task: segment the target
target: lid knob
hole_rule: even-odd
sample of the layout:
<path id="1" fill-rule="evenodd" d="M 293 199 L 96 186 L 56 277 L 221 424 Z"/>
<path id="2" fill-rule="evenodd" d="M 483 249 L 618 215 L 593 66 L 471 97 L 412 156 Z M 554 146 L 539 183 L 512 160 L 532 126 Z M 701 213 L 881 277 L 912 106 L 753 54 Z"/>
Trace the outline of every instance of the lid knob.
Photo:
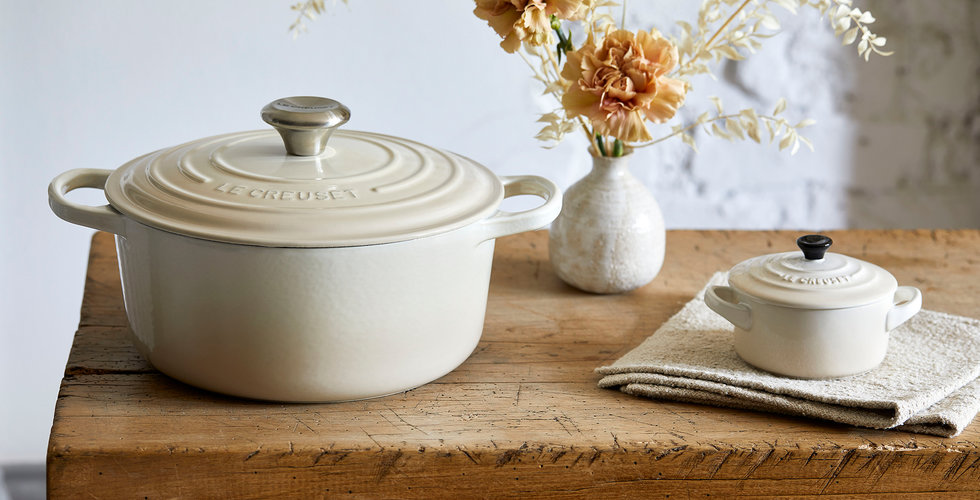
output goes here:
<path id="1" fill-rule="evenodd" d="M 797 240 L 797 244 L 802 251 L 806 260 L 819 260 L 823 259 L 826 252 L 832 244 L 832 239 L 823 235 L 812 234 L 799 237 Z"/>
<path id="2" fill-rule="evenodd" d="M 282 137 L 288 154 L 300 156 L 313 156 L 321 154 L 326 148 L 326 143 L 335 129 L 349 120 L 351 111 L 339 102 L 328 98 L 309 96 L 297 96 L 278 99 L 266 105 L 261 112 L 262 120 L 275 127 Z"/>

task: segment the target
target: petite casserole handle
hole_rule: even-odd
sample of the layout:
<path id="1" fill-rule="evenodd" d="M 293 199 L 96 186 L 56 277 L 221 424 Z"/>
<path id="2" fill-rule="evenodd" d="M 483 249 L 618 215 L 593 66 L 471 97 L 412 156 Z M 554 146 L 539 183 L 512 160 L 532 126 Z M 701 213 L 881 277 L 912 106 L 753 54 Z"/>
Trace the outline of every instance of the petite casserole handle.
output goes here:
<path id="1" fill-rule="evenodd" d="M 499 211 L 494 215 L 482 221 L 484 236 L 484 241 L 540 228 L 552 222 L 558 215 L 561 209 L 562 199 L 560 189 L 551 181 L 542 177 L 526 175 L 527 176 L 504 176 L 500 178 L 505 190 L 504 198 L 521 195 L 533 195 L 544 199 L 545 203 L 532 209 L 515 213 Z"/>
<path id="2" fill-rule="evenodd" d="M 904 323 L 920 311 L 922 302 L 921 292 L 917 288 L 909 286 L 901 286 L 896 289 L 893 301 L 893 306 L 886 316 L 886 331 L 890 331 Z"/>
<path id="3" fill-rule="evenodd" d="M 751 310 L 748 305 L 731 300 L 735 297 L 734 290 L 729 286 L 713 286 L 706 290 L 704 299 L 707 306 L 737 327 L 746 330 L 750 330 L 752 325 L 752 317 Z"/>
<path id="4" fill-rule="evenodd" d="M 85 187 L 90 188 L 104 189 L 107 179 L 114 171 L 99 169 L 74 169 L 65 172 L 54 178 L 48 188 L 49 205 L 54 213 L 63 220 L 76 224 L 124 236 L 125 219 L 123 215 L 109 205 L 95 206 L 82 205 L 68 200 L 65 195 L 72 190 Z"/>

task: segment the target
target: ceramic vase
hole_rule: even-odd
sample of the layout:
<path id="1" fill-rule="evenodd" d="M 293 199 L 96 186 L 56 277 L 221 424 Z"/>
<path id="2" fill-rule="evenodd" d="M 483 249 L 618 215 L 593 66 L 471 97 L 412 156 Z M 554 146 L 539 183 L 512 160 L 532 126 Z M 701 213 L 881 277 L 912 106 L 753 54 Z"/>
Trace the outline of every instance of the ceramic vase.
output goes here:
<path id="1" fill-rule="evenodd" d="M 564 195 L 562 212 L 551 226 L 549 240 L 549 254 L 554 271 L 564 282 L 585 291 L 604 294 L 629 292 L 652 281 L 662 267 L 665 249 L 665 228 L 659 205 L 643 184 L 631 174 L 628 165 L 631 155 L 619 157 L 593 156 L 593 164 L 591 172 L 569 188 Z"/>

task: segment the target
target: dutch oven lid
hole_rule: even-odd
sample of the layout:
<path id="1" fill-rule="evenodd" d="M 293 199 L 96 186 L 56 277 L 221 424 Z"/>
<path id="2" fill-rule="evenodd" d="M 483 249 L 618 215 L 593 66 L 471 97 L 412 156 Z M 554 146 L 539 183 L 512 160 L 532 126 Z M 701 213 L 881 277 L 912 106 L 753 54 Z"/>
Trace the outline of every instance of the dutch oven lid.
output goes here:
<path id="1" fill-rule="evenodd" d="M 789 252 L 766 255 L 746 260 L 733 267 L 729 275 L 729 281 L 732 287 L 766 302 L 794 308 L 825 309 L 853 307 L 869 304 L 894 294 L 897 288 L 897 281 L 888 271 L 876 265 L 844 255 L 826 252 L 832 243 L 831 238 L 821 235 L 807 235 L 796 239 L 801 252 Z"/>
<path id="2" fill-rule="evenodd" d="M 275 247 L 337 247 L 387 243 L 429 236 L 461 227 L 494 214 L 504 195 L 503 185 L 491 171 L 467 158 L 408 140 L 374 133 L 334 130 L 348 120 L 351 112 L 337 101 L 318 97 L 290 97 L 276 100 L 263 108 L 261 117 L 277 130 L 242 132 L 201 139 L 136 158 L 116 170 L 106 182 L 106 195 L 113 208 L 140 222 L 159 229 L 215 241 Z"/>

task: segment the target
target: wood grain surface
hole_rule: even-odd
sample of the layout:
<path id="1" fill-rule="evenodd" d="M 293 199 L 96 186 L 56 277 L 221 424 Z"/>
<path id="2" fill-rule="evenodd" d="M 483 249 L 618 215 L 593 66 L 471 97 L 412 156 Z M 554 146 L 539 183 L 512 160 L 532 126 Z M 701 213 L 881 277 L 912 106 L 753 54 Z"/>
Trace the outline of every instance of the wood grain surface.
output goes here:
<path id="1" fill-rule="evenodd" d="M 483 338 L 470 359 L 454 372 L 430 384 L 402 394 L 365 401 L 335 404 L 276 404 L 236 399 L 202 391 L 167 378 L 148 365 L 130 344 L 112 237 L 98 232 L 93 241 L 80 322 L 57 403 L 48 450 L 48 494 L 53 498 L 239 497 L 244 498 L 349 496 L 411 498 L 456 497 L 615 497 L 868 495 L 886 497 L 980 497 L 980 421 L 955 438 L 866 429 L 793 417 L 636 398 L 596 387 L 595 367 L 610 363 L 640 343 L 696 293 L 712 273 L 755 255 L 793 249 L 796 232 L 669 231 L 664 269 L 653 283 L 630 294 L 609 296 L 585 294 L 562 284 L 549 269 L 545 232 L 527 233 L 498 240 Z M 924 308 L 976 317 L 980 315 L 980 230 L 950 231 L 831 231 L 835 250 L 879 265 L 924 293 Z"/>

